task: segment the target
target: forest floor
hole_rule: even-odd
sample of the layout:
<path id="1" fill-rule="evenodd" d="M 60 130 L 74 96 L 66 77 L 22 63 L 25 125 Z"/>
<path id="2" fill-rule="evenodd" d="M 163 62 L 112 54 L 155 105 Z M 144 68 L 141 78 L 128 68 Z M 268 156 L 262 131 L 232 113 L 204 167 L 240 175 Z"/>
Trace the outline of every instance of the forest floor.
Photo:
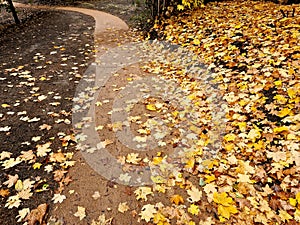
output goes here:
<path id="1" fill-rule="evenodd" d="M 94 19 L 81 13 L 42 9 L 21 9 L 22 25 L 17 27 L 6 22 L 1 23 L 0 50 L 0 105 L 0 161 L 1 165 L 0 186 L 0 224 L 34 224 L 38 221 L 42 224 L 60 225 L 65 224 L 134 224 L 300 224 L 300 151 L 300 81 L 299 77 L 300 67 L 300 9 L 299 5 L 283 6 L 268 2 L 250 1 L 210 3 L 204 8 L 167 19 L 154 27 L 163 39 L 157 43 L 146 43 L 146 47 L 137 45 L 142 39 L 140 33 L 132 30 L 121 32 L 108 31 L 94 40 Z M 112 6 L 91 2 L 81 4 L 97 9 L 103 9 L 120 17 L 130 24 L 133 13 L 129 16 L 117 7 L 109 11 Z M 149 61 L 133 61 L 130 66 L 121 64 L 143 51 L 154 58 Z M 103 84 L 102 76 L 115 67 L 114 73 Z M 115 161 L 102 156 L 108 151 Z M 281 10 L 290 12 L 289 17 L 283 17 Z M 90 78 L 97 86 L 89 86 Z M 163 40 L 175 45 L 169 47 Z M 99 50 L 100 44 L 107 47 Z M 106 53 L 111 48 L 118 50 Z"/>

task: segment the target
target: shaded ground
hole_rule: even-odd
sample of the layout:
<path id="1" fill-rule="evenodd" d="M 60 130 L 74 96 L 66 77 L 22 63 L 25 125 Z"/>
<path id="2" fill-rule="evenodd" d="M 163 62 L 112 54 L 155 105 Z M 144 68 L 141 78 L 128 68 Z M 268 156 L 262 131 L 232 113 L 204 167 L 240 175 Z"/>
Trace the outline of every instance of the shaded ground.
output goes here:
<path id="1" fill-rule="evenodd" d="M 8 132 L 2 132 L 0 137 L 1 143 L 0 152 L 8 151 L 13 153 L 14 158 L 25 152 L 32 150 L 36 152 L 37 146 L 51 141 L 52 152 L 71 152 L 75 150 L 70 137 L 72 125 L 67 121 L 71 121 L 70 111 L 72 107 L 72 100 L 77 82 L 89 63 L 93 61 L 93 31 L 94 19 L 78 13 L 68 12 L 46 11 L 29 11 L 34 19 L 30 19 L 19 27 L 11 27 L 5 30 L 0 37 L 0 55 L 1 103 L 10 106 L 0 108 L 1 127 L 12 127 Z M 58 183 L 54 181 L 52 172 L 45 172 L 45 167 L 50 157 L 39 157 L 34 161 L 42 164 L 41 169 L 33 169 L 33 164 L 25 160 L 16 168 L 3 169 L 0 176 L 1 190 L 8 189 L 4 183 L 8 179 L 8 175 L 18 174 L 20 180 L 29 179 L 36 182 L 32 190 L 33 196 L 28 200 L 22 200 L 21 208 L 33 208 L 42 203 L 50 203 L 54 190 L 58 188 Z M 15 208 L 11 209 L 4 208 L 8 197 L 4 195 L 0 199 L 0 224 L 16 224 L 16 217 L 19 211 Z M 64 170 L 56 161 L 53 165 L 53 170 Z M 44 185 L 48 186 L 46 191 L 35 192 Z M 40 126 L 44 125 L 52 127 L 48 130 Z M 46 100 L 38 96 L 47 96 Z M 36 118 L 36 122 L 31 121 L 32 118 Z"/>
<path id="2" fill-rule="evenodd" d="M 33 0 L 35 1 L 27 0 L 18 0 L 17 2 L 28 4 L 37 4 L 57 6 L 71 6 L 95 9 L 102 11 L 107 12 L 118 17 L 122 19 L 129 25 L 132 27 L 141 27 L 142 29 L 147 27 L 147 20 L 149 17 L 148 11 L 145 7 L 143 1 L 139 1 L 121 0 L 106 0 L 84 1 L 63 1 L 59 0 L 53 1 L 43 1 Z"/>

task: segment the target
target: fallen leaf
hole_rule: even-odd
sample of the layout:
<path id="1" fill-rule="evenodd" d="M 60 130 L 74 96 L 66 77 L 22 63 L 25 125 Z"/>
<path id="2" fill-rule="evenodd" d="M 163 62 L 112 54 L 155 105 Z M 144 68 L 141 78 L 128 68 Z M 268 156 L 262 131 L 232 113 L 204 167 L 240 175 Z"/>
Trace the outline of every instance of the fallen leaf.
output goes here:
<path id="1" fill-rule="evenodd" d="M 7 197 L 10 193 L 8 189 L 0 189 L 0 196 L 5 197 Z"/>
<path id="2" fill-rule="evenodd" d="M 177 205 L 185 203 L 184 202 L 183 197 L 179 195 L 173 195 L 172 197 L 171 195 L 170 201 L 175 204 Z"/>
<path id="3" fill-rule="evenodd" d="M 8 180 L 3 183 L 5 186 L 6 184 L 8 188 L 12 187 L 17 181 L 19 177 L 18 174 L 13 175 L 15 176 L 9 175 L 8 176 Z"/>
<path id="4" fill-rule="evenodd" d="M 122 213 L 123 213 L 129 210 L 129 205 L 128 207 L 127 202 L 122 202 L 124 203 L 119 203 L 118 207 L 118 211 Z"/>
<path id="5" fill-rule="evenodd" d="M 201 191 L 197 188 L 194 186 L 193 187 L 192 185 L 191 190 L 187 190 L 187 194 L 191 197 L 188 198 L 190 202 L 197 202 L 201 200 L 202 195 L 202 191 Z"/>
<path id="6" fill-rule="evenodd" d="M 137 201 L 138 200 L 143 199 L 141 200 L 147 201 L 147 195 L 152 195 L 153 197 L 153 193 L 150 187 L 141 187 L 137 188 L 134 192 L 136 196 Z"/>
<path id="7" fill-rule="evenodd" d="M 26 216 L 25 221 L 29 222 L 28 223 L 28 225 L 35 225 L 37 221 L 39 224 L 43 224 L 43 220 L 47 211 L 48 206 L 45 202 L 44 204 L 40 204 L 36 209 L 34 209 Z"/>
<path id="8" fill-rule="evenodd" d="M 79 217 L 80 222 L 84 217 L 85 219 L 86 215 L 85 208 L 80 206 L 77 206 L 77 212 L 75 213 L 74 214 L 75 217 Z"/>
<path id="9" fill-rule="evenodd" d="M 66 198 L 66 196 L 65 195 L 61 195 L 59 192 L 58 194 L 54 194 L 53 199 L 52 197 L 52 201 L 55 203 L 59 203 L 57 202 L 62 203 Z"/>
<path id="10" fill-rule="evenodd" d="M 141 217 L 141 219 L 143 219 L 147 222 L 149 222 L 154 216 L 156 212 L 157 214 L 157 210 L 156 210 L 154 205 L 148 204 L 146 205 L 144 205 L 141 210 L 141 213 L 139 214 Z"/>
<path id="11" fill-rule="evenodd" d="M 92 196 L 92 198 L 96 200 L 101 197 L 100 193 L 97 191 L 96 190 Z"/>

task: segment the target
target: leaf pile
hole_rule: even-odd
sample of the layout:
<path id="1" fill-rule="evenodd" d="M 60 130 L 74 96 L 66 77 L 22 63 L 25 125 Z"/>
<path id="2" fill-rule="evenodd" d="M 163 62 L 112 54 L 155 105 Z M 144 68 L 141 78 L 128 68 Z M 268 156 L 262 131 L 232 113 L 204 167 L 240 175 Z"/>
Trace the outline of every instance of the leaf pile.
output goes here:
<path id="1" fill-rule="evenodd" d="M 207 64 L 227 106 L 224 109 L 226 113 L 225 133 L 218 153 L 215 157 L 206 159 L 202 155 L 207 150 L 211 138 L 204 129 L 199 129 L 196 133 L 197 144 L 186 143 L 182 150 L 181 164 L 185 159 L 185 166 L 166 176 L 154 176 L 152 180 L 156 183 L 152 189 L 154 196 L 170 196 L 169 202 L 153 202 L 144 205 L 140 214 L 141 220 L 151 221 L 155 224 L 219 224 L 223 222 L 230 224 L 298 224 L 300 220 L 300 191 L 299 178 L 300 154 L 299 150 L 300 132 L 300 84 L 299 80 L 300 64 L 299 58 L 300 20 L 300 6 L 279 6 L 271 3 L 263 3 L 255 1 L 243 1 L 226 3 L 212 3 L 190 15 L 184 15 L 164 21 L 163 25 L 155 27 L 171 42 L 185 46 L 197 54 Z M 195 103 L 195 111 L 200 113 L 202 99 L 198 84 L 183 73 L 171 73 L 170 68 L 159 65 L 151 65 L 149 71 L 153 72 L 158 71 L 171 79 L 177 78 L 178 82 L 191 91 L 197 91 L 191 98 Z M 158 165 L 163 172 L 168 166 L 168 157 L 161 153 L 152 159 L 153 165 Z M 294 17 L 282 18 L 280 7 L 284 10 L 290 10 L 294 7 L 297 12 Z M 156 106 L 148 103 L 147 108 L 150 111 L 158 110 Z M 137 190 L 137 199 L 147 200 Z M 209 125 L 202 122 L 200 126 L 209 131 Z M 176 121 L 176 110 L 172 119 Z"/>

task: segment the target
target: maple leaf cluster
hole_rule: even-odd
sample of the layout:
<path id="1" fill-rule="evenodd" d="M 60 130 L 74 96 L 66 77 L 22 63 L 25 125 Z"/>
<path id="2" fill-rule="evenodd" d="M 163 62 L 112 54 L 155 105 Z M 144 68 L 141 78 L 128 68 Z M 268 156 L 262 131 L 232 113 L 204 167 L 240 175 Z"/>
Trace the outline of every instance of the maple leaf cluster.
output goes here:
<path id="1" fill-rule="evenodd" d="M 166 79 L 176 79 L 189 94 L 189 98 L 194 104 L 193 110 L 203 117 L 196 122 L 197 126 L 203 128 L 188 127 L 196 134 L 195 139 L 185 143 L 181 153 L 181 168 L 171 169 L 167 176 L 163 173 L 168 167 L 168 156 L 155 156 L 152 163 L 158 167 L 162 174 L 152 177 L 154 197 L 159 193 L 167 194 L 178 187 L 183 190 L 170 197 L 169 204 L 158 202 L 151 204 L 147 203 L 142 209 L 140 217 L 147 222 L 151 220 L 156 224 L 172 224 L 172 219 L 176 218 L 176 224 L 211 224 L 227 223 L 256 224 L 298 224 L 300 220 L 300 210 L 298 200 L 300 189 L 299 183 L 300 147 L 299 105 L 300 99 L 299 29 L 300 15 L 284 19 L 279 9 L 290 10 L 289 6 L 279 6 L 273 3 L 245 1 L 244 2 L 210 3 L 206 7 L 184 15 L 170 18 L 155 27 L 167 40 L 185 47 L 197 54 L 207 65 L 214 83 L 218 85 L 218 92 L 226 103 L 223 107 L 226 120 L 222 121 L 225 131 L 217 154 L 210 158 L 206 159 L 209 143 L 213 143 L 213 133 L 209 132 L 213 119 L 207 108 L 205 113 L 200 114 L 209 105 L 203 87 L 185 73 L 165 63 L 152 62 L 146 67 L 147 71 L 159 74 Z M 175 124 L 180 121 L 178 116 L 182 112 L 176 112 L 172 118 Z M 154 104 L 148 104 L 146 108 L 150 111 L 158 111 Z M 208 215 L 213 212 L 218 216 L 218 220 Z M 201 216 L 201 221 L 192 216 Z M 299 6 L 293 5 L 295 9 L 299 11 Z"/>

